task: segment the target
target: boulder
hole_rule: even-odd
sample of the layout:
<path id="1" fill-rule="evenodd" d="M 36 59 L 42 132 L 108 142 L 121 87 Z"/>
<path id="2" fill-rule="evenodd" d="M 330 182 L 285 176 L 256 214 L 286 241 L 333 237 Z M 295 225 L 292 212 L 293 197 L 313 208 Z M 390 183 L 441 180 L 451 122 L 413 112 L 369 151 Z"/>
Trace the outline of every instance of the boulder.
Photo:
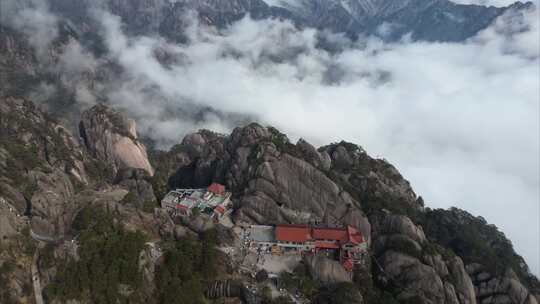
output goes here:
<path id="1" fill-rule="evenodd" d="M 135 121 L 126 117 L 120 113 L 111 109 L 104 105 L 97 105 L 84 112 L 80 124 L 80 132 L 86 146 L 93 156 L 111 166 L 114 176 L 120 169 L 127 168 L 137 168 L 145 170 L 151 176 L 155 173 L 149 161 L 145 146 L 138 140 Z"/>
<path id="2" fill-rule="evenodd" d="M 409 218 L 403 215 L 389 215 L 384 218 L 384 222 L 382 224 L 382 228 L 381 233 L 386 234 L 392 234 L 397 233 L 405 235 L 410 238 L 421 244 L 425 242 L 426 240 L 425 234 L 420 226 L 416 226 Z"/>
<path id="3" fill-rule="evenodd" d="M 420 297 L 427 303 L 445 303 L 445 299 L 447 298 L 444 283 L 433 268 L 420 262 L 419 260 L 415 258 L 396 251 L 391 250 L 385 252 L 379 260 L 384 269 L 384 273 L 393 284 L 397 285 L 400 291 L 397 295 L 398 299 L 411 299 L 415 297 Z"/>
<path id="4" fill-rule="evenodd" d="M 130 192 L 132 197 L 133 202 L 132 203 L 139 208 L 143 208 L 144 204 L 149 204 L 157 206 L 157 202 L 152 185 L 150 182 L 150 177 L 146 171 L 142 169 L 130 168 L 125 168 L 127 169 L 122 169 L 118 172 L 115 183 Z"/>

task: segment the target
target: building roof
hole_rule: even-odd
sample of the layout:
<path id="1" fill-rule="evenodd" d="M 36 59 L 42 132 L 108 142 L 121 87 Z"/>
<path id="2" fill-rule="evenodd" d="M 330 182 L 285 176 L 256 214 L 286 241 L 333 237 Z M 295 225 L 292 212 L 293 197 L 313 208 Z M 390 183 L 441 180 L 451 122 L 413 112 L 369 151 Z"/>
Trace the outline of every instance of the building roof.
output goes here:
<path id="1" fill-rule="evenodd" d="M 272 243 L 276 241 L 275 238 L 274 227 L 272 226 L 268 226 L 254 225 L 249 228 L 249 237 L 253 240 L 257 242 L 272 242 Z"/>
<path id="2" fill-rule="evenodd" d="M 315 241 L 315 246 L 316 248 L 329 249 L 338 249 L 339 247 L 339 245 L 338 244 L 334 242 L 320 241 Z"/>
<path id="3" fill-rule="evenodd" d="M 275 231 L 276 241 L 289 242 L 300 242 L 302 243 L 307 241 L 312 240 L 311 232 L 311 228 L 306 225 L 277 225 Z"/>
<path id="4" fill-rule="evenodd" d="M 216 212 L 222 214 L 225 212 L 225 208 L 221 206 L 217 206 L 214 210 Z"/>
<path id="5" fill-rule="evenodd" d="M 344 260 L 342 264 L 345 269 L 350 272 L 351 271 L 353 270 L 354 265 L 351 259 L 349 258 L 348 258 Z"/>
<path id="6" fill-rule="evenodd" d="M 364 242 L 363 238 L 360 232 L 352 226 L 348 226 L 345 228 L 312 228 L 307 225 L 278 225 L 275 230 L 276 236 L 276 240 L 280 241 L 295 242 L 301 242 L 312 241 L 314 240 L 320 244 L 327 243 L 337 243 L 335 246 L 350 243 L 357 245 Z"/>
<path id="7" fill-rule="evenodd" d="M 213 183 L 206 189 L 209 191 L 215 194 L 219 195 L 223 195 L 225 192 L 225 186 L 218 183 Z"/>
<path id="8" fill-rule="evenodd" d="M 348 237 L 347 231 L 345 229 L 341 228 L 313 228 L 313 235 L 314 239 L 319 240 L 330 240 L 342 242 L 346 241 Z"/>

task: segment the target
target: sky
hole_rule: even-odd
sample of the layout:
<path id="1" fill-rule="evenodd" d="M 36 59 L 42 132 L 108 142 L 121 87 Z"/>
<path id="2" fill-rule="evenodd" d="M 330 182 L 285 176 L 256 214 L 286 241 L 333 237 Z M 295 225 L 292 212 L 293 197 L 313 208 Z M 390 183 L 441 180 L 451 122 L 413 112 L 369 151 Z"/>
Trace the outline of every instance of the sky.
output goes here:
<path id="1" fill-rule="evenodd" d="M 538 9 L 523 14 L 510 12 L 498 19 L 493 25 L 463 43 L 432 43 L 404 40 L 387 44 L 370 36 L 353 42 L 340 35 L 297 29 L 289 23 L 272 20 L 254 21 L 247 17 L 221 32 L 192 21 L 187 31 L 190 43 L 183 45 L 172 44 L 159 37 L 126 37 L 119 17 L 103 11 L 94 12 L 111 56 L 126 72 L 105 86 L 101 92 L 116 106 L 122 108 L 137 120 L 140 133 L 149 135 L 165 148 L 180 141 L 185 134 L 203 127 L 225 133 L 231 130 L 230 115 L 240 115 L 278 128 L 293 140 L 304 138 L 316 145 L 345 140 L 359 144 L 373 156 L 383 157 L 395 165 L 430 208 L 460 207 L 494 224 L 511 239 L 517 252 L 523 255 L 534 273 L 540 275 L 540 38 Z M 87 70 L 95 70 L 105 63 L 93 57 L 73 40 L 55 67 L 73 79 Z M 45 8 L 39 7 L 15 19 L 18 27 L 35 36 L 35 48 L 39 51 L 56 34 L 36 25 L 35 19 L 46 25 L 56 21 Z M 76 83 L 77 101 L 87 107 L 96 102 L 95 93 L 82 81 Z M 322 36 L 341 50 L 333 54 L 317 48 L 317 39 Z M 195 113 L 199 108 L 213 108 L 195 120 L 174 113 Z M 167 53 L 172 60 L 164 65 L 155 56 L 157 51 Z"/>

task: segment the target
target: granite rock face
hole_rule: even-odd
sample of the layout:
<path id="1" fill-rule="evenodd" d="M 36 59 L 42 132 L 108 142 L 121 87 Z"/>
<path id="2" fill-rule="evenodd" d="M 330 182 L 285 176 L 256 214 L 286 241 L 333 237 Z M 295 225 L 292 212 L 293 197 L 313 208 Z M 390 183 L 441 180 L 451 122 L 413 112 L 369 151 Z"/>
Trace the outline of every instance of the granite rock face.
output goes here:
<path id="1" fill-rule="evenodd" d="M 21 216 L 25 214 L 32 214 L 32 228 L 35 232 L 51 237 L 64 234 L 69 225 L 68 220 L 75 207 L 72 198 L 77 187 L 83 187 L 91 182 L 92 178 L 87 172 L 89 157 L 82 150 L 77 141 L 68 130 L 49 117 L 28 101 L 21 99 L 7 97 L 0 100 L 0 196 Z"/>
<path id="2" fill-rule="evenodd" d="M 524 303 L 525 304 L 537 304 L 538 302 L 537 298 L 522 284 L 514 271 L 508 270 L 502 275 L 496 276 L 491 274 L 483 265 L 476 263 L 468 264 L 466 268 L 473 281 L 475 287 L 476 295 L 478 299 L 478 303 L 485 304 L 499 303 L 504 304 Z"/>
<path id="3" fill-rule="evenodd" d="M 114 175 L 121 169 L 130 168 L 136 168 L 145 170 L 151 176 L 155 173 L 149 161 L 145 146 L 138 141 L 135 121 L 127 118 L 120 113 L 113 110 L 103 105 L 97 105 L 83 113 L 80 125 L 80 132 L 86 146 L 92 155 L 99 160 L 111 166 Z"/>
<path id="4" fill-rule="evenodd" d="M 372 202 L 378 205 L 386 204 L 390 207 L 399 205 L 406 209 L 410 208 L 418 210 L 423 209 L 423 204 L 420 197 L 417 197 L 410 184 L 399 172 L 395 167 L 383 159 L 373 158 L 369 156 L 363 148 L 354 144 L 346 142 L 341 142 L 319 148 L 319 151 L 330 156 L 331 161 L 331 165 L 330 169 L 332 173 L 333 179 L 358 194 L 358 199 L 364 202 Z"/>
<path id="5" fill-rule="evenodd" d="M 186 136 L 181 146 L 181 150 L 185 151 L 184 159 L 188 159 L 172 178 L 177 183 L 170 186 L 188 186 L 197 187 L 206 186 L 215 181 L 223 183 L 233 192 L 237 206 L 234 216 L 235 221 L 263 224 L 320 222 L 335 225 L 351 224 L 359 228 L 366 237 L 370 235 L 370 225 L 361 209 L 361 203 L 354 199 L 316 166 L 328 168 L 329 160 L 303 140 L 296 145 L 290 143 L 286 137 L 271 128 L 266 128 L 256 124 L 251 124 L 245 127 L 235 129 L 229 137 L 221 136 L 211 132 L 203 131 Z M 304 159 L 305 154 L 310 155 Z"/>
<path id="6" fill-rule="evenodd" d="M 477 304 L 473 284 L 460 258 L 456 256 L 444 256 L 437 252 L 428 249 L 429 243 L 424 234 L 423 230 L 412 222 L 409 217 L 389 214 L 383 212 L 369 218 L 373 226 L 373 248 L 376 260 L 380 268 L 379 279 L 381 283 L 397 287 L 397 299 L 405 301 L 415 301 L 419 303 L 462 304 Z"/>
<path id="7" fill-rule="evenodd" d="M 340 265 L 338 261 L 335 261 L 319 255 L 314 256 L 306 258 L 307 264 L 310 270 L 310 273 L 318 280 L 326 284 L 338 283 L 343 282 L 351 282 L 352 278 L 350 274 Z"/>
<path id="8" fill-rule="evenodd" d="M 115 184 L 120 186 L 130 192 L 132 197 L 133 202 L 138 208 L 142 208 L 145 204 L 157 206 L 157 200 L 155 196 L 153 188 L 150 181 L 150 177 L 147 172 L 143 169 L 127 168 L 129 169 L 123 169 L 118 172 L 116 179 Z"/>

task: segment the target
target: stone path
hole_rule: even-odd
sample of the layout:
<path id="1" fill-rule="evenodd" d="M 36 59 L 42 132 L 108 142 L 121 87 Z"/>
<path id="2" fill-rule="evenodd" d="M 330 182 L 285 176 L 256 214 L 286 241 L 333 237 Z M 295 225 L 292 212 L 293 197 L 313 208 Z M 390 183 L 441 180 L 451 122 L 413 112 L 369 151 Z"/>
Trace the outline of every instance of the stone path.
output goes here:
<path id="1" fill-rule="evenodd" d="M 36 304 L 44 304 L 43 298 L 42 295 L 42 291 L 39 274 L 37 263 L 38 263 L 39 250 L 36 250 L 33 259 L 31 270 L 32 279 L 35 297 Z"/>

